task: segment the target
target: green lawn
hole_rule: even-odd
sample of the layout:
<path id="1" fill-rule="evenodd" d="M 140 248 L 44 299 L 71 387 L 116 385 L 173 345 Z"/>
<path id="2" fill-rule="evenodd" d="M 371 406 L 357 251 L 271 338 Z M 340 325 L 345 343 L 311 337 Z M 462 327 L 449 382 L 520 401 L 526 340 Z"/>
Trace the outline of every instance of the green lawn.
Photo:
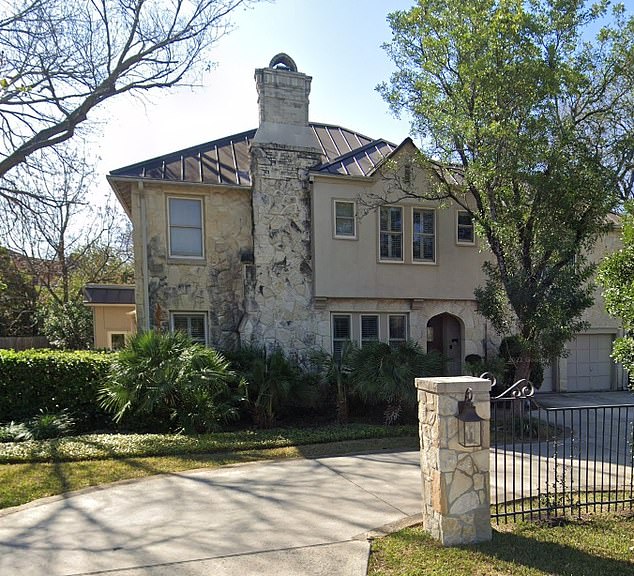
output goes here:
<path id="1" fill-rule="evenodd" d="M 524 523 L 504 525 L 494 532 L 492 542 L 469 546 L 445 548 L 429 537 L 419 525 L 373 542 L 368 576 L 602 576 L 634 576 L 634 515 L 596 515 L 580 521 L 572 521 L 556 526 Z"/>
<path id="2" fill-rule="evenodd" d="M 40 498 L 116 481 L 205 467 L 213 467 L 259 460 L 305 457 L 312 458 L 380 450 L 414 450 L 418 448 L 418 439 L 415 427 L 393 427 L 350 425 L 339 427 L 235 432 L 201 436 L 167 435 L 92 435 L 33 442 L 0 444 L 0 475 L 0 508 L 20 505 Z"/>

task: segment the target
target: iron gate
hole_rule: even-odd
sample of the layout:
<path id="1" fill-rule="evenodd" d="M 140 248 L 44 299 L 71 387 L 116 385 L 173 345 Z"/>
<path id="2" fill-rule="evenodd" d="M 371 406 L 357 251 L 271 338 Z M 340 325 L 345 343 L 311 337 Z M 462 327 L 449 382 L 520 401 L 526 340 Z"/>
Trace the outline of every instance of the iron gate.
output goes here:
<path id="1" fill-rule="evenodd" d="M 634 509 L 634 454 L 632 447 L 634 436 L 634 404 L 559 408 L 545 408 L 535 399 L 532 384 L 521 381 L 496 397 L 492 396 L 491 409 L 491 436 L 492 518 L 497 522 L 519 519 L 531 520 L 559 516 L 566 514 L 579 516 L 584 513 L 605 510 Z"/>

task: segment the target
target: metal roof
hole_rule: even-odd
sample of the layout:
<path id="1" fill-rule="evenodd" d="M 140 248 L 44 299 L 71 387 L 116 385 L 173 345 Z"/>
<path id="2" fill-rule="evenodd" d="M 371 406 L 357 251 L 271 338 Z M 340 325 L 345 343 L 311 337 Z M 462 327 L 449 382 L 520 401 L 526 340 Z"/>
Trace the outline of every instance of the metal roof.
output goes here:
<path id="1" fill-rule="evenodd" d="M 135 305 L 134 290 L 134 286 L 116 285 L 101 285 L 89 284 L 84 287 L 85 298 L 84 302 L 89 305 L 124 304 Z"/>
<path id="2" fill-rule="evenodd" d="M 127 177 L 167 181 L 212 184 L 235 186 L 251 186 L 250 161 L 250 144 L 257 131 L 254 129 L 161 156 L 111 171 L 111 177 Z M 377 164 L 395 149 L 395 145 L 384 140 L 375 140 L 354 131 L 341 127 L 327 124 L 311 123 L 310 125 L 321 148 L 322 156 L 322 163 L 313 169 L 318 172 L 356 176 L 368 176 Z"/>

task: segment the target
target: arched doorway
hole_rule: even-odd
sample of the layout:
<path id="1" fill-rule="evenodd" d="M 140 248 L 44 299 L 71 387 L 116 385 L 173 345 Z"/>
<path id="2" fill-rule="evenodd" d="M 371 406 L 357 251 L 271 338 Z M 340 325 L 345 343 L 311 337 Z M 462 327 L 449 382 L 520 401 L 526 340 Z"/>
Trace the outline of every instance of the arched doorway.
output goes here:
<path id="1" fill-rule="evenodd" d="M 462 324 L 458 318 L 448 313 L 442 313 L 431 318 L 427 324 L 427 353 L 434 351 L 441 353 L 446 360 L 445 367 L 445 375 L 450 376 L 462 375 Z"/>

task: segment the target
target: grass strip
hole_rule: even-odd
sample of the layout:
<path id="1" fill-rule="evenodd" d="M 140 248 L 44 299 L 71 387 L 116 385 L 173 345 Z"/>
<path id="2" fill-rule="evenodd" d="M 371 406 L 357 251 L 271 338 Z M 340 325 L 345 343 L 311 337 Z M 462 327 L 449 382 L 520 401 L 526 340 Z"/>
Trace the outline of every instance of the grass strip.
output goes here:
<path id="1" fill-rule="evenodd" d="M 417 426 L 387 426 L 360 424 L 349 424 L 344 426 L 329 426 L 310 428 L 291 428 L 263 430 L 242 430 L 234 432 L 224 432 L 202 435 L 160 434 L 92 434 L 46 440 L 21 442 L 0 443 L 0 463 L 56 462 L 111 458 L 123 458 L 159 456 L 268 449 L 302 445 L 373 438 L 404 437 L 413 437 L 418 435 Z"/>
<path id="2" fill-rule="evenodd" d="M 466 575 L 491 576 L 569 576 L 634 576 L 634 518 L 630 515 L 597 515 L 584 520 L 563 522 L 557 526 L 535 523 L 510 524 L 493 533 L 493 541 L 476 545 L 452 547 L 444 547 L 434 540 L 418 525 L 373 542 L 368 576 L 462 576 Z"/>
<path id="3" fill-rule="evenodd" d="M 264 449 L 202 454 L 190 454 L 106 459 L 102 460 L 70 461 L 38 463 L 0 464 L 0 509 L 20 505 L 44 497 L 67 493 L 84 488 L 122 480 L 140 478 L 162 473 L 174 473 L 197 468 L 212 468 L 232 464 L 264 460 L 291 458 L 314 458 L 383 450 L 414 450 L 418 448 L 418 438 L 404 436 L 394 438 L 364 439 Z"/>

